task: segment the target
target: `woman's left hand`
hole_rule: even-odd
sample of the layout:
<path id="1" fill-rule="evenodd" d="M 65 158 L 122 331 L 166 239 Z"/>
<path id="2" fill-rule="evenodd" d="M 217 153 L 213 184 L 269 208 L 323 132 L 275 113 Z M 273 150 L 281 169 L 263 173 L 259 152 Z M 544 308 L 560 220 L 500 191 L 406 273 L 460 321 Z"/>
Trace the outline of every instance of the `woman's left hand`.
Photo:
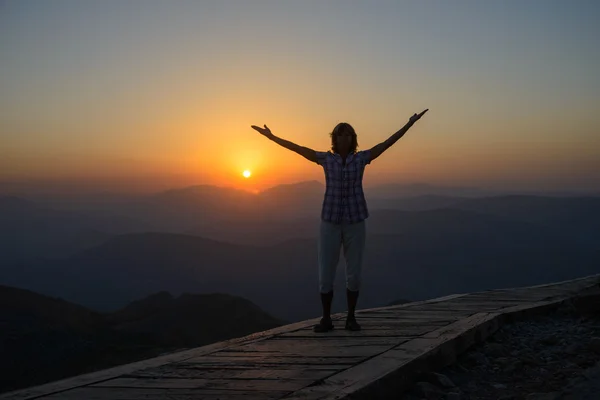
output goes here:
<path id="1" fill-rule="evenodd" d="M 414 124 L 416 122 L 429 110 L 427 109 L 424 110 L 424 111 L 419 114 L 414 114 L 414 115 L 410 117 L 409 122 Z"/>

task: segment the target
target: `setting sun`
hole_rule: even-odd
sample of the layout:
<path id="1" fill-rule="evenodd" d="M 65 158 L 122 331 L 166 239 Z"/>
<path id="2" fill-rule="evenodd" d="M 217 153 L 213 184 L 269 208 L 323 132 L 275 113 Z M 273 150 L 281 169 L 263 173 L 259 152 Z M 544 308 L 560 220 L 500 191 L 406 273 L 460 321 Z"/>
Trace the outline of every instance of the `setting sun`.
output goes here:
<path id="1" fill-rule="evenodd" d="M 247 170 L 245 170 L 243 171 L 243 175 L 245 178 L 249 178 L 251 175 L 251 171 Z"/>

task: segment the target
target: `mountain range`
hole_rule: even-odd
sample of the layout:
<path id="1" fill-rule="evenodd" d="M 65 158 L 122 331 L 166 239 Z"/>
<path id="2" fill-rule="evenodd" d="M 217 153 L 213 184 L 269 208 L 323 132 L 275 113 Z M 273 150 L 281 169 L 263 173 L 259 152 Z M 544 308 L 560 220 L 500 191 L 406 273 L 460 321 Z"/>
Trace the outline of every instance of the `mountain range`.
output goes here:
<path id="1" fill-rule="evenodd" d="M 96 202 L 86 210 L 81 204 L 76 211 L 22 198 L 0 198 L 0 283 L 33 290 L 67 299 L 99 311 L 113 311 L 134 300 L 165 290 L 175 294 L 221 292 L 247 298 L 274 316 L 292 321 L 316 316 L 320 311 L 317 289 L 317 236 L 323 187 L 319 182 L 304 182 L 296 185 L 284 185 L 256 194 L 225 188 L 198 186 L 173 190 L 122 201 Z M 385 305 L 400 298 L 421 299 L 452 293 L 526 284 L 573 277 L 596 271 L 600 257 L 600 198 L 509 195 L 486 197 L 460 197 L 436 194 L 435 188 L 420 187 L 424 194 L 414 197 L 368 197 L 370 212 L 363 278 L 364 283 L 359 303 L 362 307 Z M 343 293 L 343 262 L 341 258 L 336 283 L 336 292 Z M 340 310 L 345 307 L 345 298 L 335 295 L 334 308 Z"/>
<path id="2" fill-rule="evenodd" d="M 132 303 L 112 313 L 99 313 L 61 299 L 45 296 L 31 291 L 0 285 L 0 342 L 2 346 L 2 361 L 0 365 L 0 392 L 34 385 L 155 356 L 185 348 L 195 347 L 281 326 L 285 322 L 272 317 L 248 300 L 225 294 L 184 294 L 176 298 L 167 292 L 159 292 Z"/>

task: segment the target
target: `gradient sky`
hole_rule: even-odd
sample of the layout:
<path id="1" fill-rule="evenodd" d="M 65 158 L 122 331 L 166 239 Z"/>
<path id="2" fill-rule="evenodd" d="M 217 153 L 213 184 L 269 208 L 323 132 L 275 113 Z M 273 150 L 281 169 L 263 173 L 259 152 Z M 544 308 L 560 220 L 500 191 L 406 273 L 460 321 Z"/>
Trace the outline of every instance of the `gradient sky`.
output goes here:
<path id="1" fill-rule="evenodd" d="M 328 133 L 340 121 L 350 122 L 357 130 L 360 149 L 371 148 L 402 127 L 411 115 L 428 107 L 431 111 L 388 151 L 367 168 L 365 185 L 389 182 L 420 182 L 534 189 L 600 189 L 600 2 L 596 1 L 296 1 L 86 1 L 0 1 L 0 181 L 67 180 L 132 188 L 187 185 L 204 183 L 252 189 L 304 180 L 323 180 L 322 169 L 257 134 L 249 126 L 267 124 L 276 135 L 320 151 L 330 148 Z M 244 169 L 251 169 L 254 175 L 246 181 L 241 174 Z"/>

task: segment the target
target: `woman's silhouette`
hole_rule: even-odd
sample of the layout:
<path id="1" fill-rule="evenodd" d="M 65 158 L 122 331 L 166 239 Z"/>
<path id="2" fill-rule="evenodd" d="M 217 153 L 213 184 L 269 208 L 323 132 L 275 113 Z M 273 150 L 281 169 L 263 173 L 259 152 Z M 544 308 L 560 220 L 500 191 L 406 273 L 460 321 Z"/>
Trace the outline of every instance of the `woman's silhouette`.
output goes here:
<path id="1" fill-rule="evenodd" d="M 347 123 L 339 123 L 331 133 L 331 151 L 319 152 L 275 136 L 265 124 L 263 128 L 253 125 L 251 127 L 269 139 L 284 147 L 297 153 L 309 160 L 318 164 L 324 168 L 326 187 L 321 214 L 320 234 L 318 243 L 319 287 L 323 312 L 321 320 L 314 328 L 314 332 L 324 332 L 334 329 L 330 314 L 333 295 L 333 284 L 341 248 L 343 248 L 346 263 L 347 313 L 345 329 L 355 331 L 362 329 L 354 317 L 361 281 L 361 271 L 366 234 L 365 221 L 369 215 L 362 185 L 362 180 L 365 167 L 379 156 L 405 134 L 411 126 L 421 118 L 429 109 L 418 114 L 414 114 L 404 126 L 385 141 L 368 150 L 357 152 L 357 136 L 352 126 Z"/>

